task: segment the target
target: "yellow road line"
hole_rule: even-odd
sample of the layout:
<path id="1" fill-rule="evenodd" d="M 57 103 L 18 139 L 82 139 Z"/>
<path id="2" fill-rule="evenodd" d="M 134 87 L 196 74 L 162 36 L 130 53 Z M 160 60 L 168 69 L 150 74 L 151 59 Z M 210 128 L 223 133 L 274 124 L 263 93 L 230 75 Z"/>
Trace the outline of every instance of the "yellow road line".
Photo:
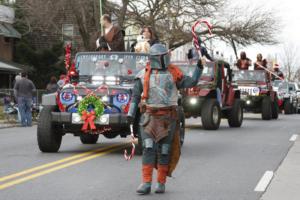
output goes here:
<path id="1" fill-rule="evenodd" d="M 14 180 L 0 185 L 0 190 L 2 190 L 15 185 L 31 180 L 36 178 L 53 172 L 58 170 L 72 166 L 76 164 L 77 164 L 93 159 L 97 157 L 103 156 L 114 151 L 124 148 L 125 146 L 129 144 L 121 144 L 117 145 L 106 151 L 99 152 L 83 158 L 76 160 L 48 169 L 35 173 L 31 175 L 25 176 L 25 177 Z"/>
<path id="2" fill-rule="evenodd" d="M 54 166 L 55 165 L 59 164 L 76 159 L 83 157 L 96 152 L 103 151 L 104 151 L 113 147 L 119 146 L 119 144 L 115 144 L 117 145 L 112 145 L 108 147 L 102 148 L 104 147 L 100 148 L 82 153 L 72 156 L 62 159 L 52 162 L 42 165 L 32 168 L 16 173 L 6 176 L 0 178 L 0 183 L 5 181 L 19 177 L 39 170 Z"/>

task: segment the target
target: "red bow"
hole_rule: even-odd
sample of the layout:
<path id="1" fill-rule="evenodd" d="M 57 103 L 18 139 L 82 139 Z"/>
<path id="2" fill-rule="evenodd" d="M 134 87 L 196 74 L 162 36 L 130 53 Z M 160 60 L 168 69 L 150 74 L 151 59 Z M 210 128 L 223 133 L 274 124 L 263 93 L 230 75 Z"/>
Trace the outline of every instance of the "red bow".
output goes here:
<path id="1" fill-rule="evenodd" d="M 84 125 L 83 125 L 81 130 L 84 132 L 88 132 L 89 130 L 93 131 L 96 130 L 96 127 L 94 123 L 95 118 L 96 120 L 95 111 L 87 112 L 88 111 L 83 111 L 81 117 L 83 121 L 84 119 Z"/>

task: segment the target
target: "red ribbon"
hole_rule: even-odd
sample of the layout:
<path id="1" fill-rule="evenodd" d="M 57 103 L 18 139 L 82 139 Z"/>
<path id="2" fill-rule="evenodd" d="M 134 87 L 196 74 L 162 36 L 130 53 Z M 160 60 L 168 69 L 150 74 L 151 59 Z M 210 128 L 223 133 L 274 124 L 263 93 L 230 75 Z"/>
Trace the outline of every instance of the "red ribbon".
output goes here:
<path id="1" fill-rule="evenodd" d="M 83 111 L 81 117 L 83 121 L 84 119 L 84 125 L 83 125 L 81 130 L 84 132 L 87 132 L 91 130 L 91 131 L 95 131 L 96 129 L 96 125 L 95 127 L 94 121 L 96 118 L 95 111 L 87 112 L 88 111 Z"/>

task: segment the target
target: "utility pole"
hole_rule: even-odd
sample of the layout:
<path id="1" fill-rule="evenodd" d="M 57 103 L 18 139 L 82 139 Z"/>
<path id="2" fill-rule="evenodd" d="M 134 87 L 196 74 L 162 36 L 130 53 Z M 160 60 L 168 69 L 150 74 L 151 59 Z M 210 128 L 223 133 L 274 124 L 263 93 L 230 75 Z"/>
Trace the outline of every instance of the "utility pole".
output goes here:
<path id="1" fill-rule="evenodd" d="M 101 18 L 103 14 L 102 7 L 103 7 L 102 0 L 99 0 L 100 16 L 100 20 L 99 18 L 100 26 L 100 32 L 103 33 L 103 28 L 101 22 Z"/>

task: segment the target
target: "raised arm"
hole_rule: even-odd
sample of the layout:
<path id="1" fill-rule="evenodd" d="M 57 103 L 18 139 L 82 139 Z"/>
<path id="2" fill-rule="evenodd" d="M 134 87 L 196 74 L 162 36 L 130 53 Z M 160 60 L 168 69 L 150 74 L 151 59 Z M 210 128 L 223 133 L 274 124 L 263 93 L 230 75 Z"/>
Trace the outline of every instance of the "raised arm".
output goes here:
<path id="1" fill-rule="evenodd" d="M 184 75 L 180 82 L 178 83 L 177 84 L 178 89 L 189 88 L 196 86 L 201 75 L 203 70 L 203 66 L 201 60 L 199 60 L 197 64 L 197 66 L 194 71 L 192 77 Z"/>

